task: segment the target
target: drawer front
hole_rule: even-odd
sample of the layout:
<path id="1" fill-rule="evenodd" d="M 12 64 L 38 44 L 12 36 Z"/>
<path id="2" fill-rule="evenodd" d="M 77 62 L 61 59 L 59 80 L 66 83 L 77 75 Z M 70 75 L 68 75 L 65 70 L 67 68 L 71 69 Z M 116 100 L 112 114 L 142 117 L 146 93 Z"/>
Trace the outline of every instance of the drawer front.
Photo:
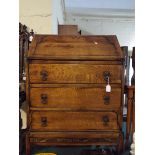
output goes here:
<path id="1" fill-rule="evenodd" d="M 95 110 L 112 109 L 116 109 L 120 108 L 121 104 L 121 89 L 119 88 L 113 88 L 113 85 L 112 88 L 112 92 L 110 93 L 106 93 L 105 90 L 105 85 L 102 86 L 104 87 L 79 87 L 71 87 L 71 86 L 51 88 L 31 88 L 30 91 L 30 95 L 31 107 L 36 108 L 48 108 L 70 110 L 70 109 L 75 110 Z"/>
<path id="2" fill-rule="evenodd" d="M 109 146 L 111 144 L 117 144 L 117 143 L 119 139 L 119 132 L 46 132 L 46 134 L 41 132 L 32 132 L 34 133 L 30 133 L 30 141 L 33 142 L 47 143 L 63 145 L 68 145 L 66 144 L 73 145 L 81 145 L 79 144 L 86 145 L 100 145 L 107 144 L 108 142 Z"/>
<path id="3" fill-rule="evenodd" d="M 50 111 L 42 112 L 32 112 L 31 121 L 31 130 L 44 131 L 67 131 L 65 130 L 71 131 L 98 130 L 117 130 L 118 128 L 117 118 L 117 114 L 113 112 L 74 112 L 64 111 L 58 112 Z"/>
<path id="4" fill-rule="evenodd" d="M 121 74 L 122 66 L 120 65 L 104 65 L 84 64 L 29 64 L 29 69 L 30 83 L 107 83 L 106 78 L 107 80 L 107 75 L 111 74 L 110 75 L 110 83 L 121 83 Z"/>

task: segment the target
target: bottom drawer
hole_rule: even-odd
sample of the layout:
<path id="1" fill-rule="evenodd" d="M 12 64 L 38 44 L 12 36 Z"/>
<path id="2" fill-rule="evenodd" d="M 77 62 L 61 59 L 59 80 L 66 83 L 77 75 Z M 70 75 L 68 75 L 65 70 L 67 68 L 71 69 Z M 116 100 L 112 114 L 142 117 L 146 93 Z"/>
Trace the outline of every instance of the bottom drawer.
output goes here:
<path id="1" fill-rule="evenodd" d="M 93 145 L 91 144 L 98 145 L 113 145 L 117 144 L 121 133 L 117 132 L 42 132 L 31 132 L 29 136 L 29 141 L 32 143 L 43 143 L 41 144 L 47 143 L 59 145 Z"/>
<path id="2" fill-rule="evenodd" d="M 113 112 L 77 112 L 63 111 L 59 112 L 53 111 L 45 111 L 41 112 L 37 111 L 33 112 L 32 111 L 31 122 L 31 130 L 44 131 L 67 131 L 65 130 L 72 131 L 91 130 L 118 130 L 118 124 L 117 113 Z"/>

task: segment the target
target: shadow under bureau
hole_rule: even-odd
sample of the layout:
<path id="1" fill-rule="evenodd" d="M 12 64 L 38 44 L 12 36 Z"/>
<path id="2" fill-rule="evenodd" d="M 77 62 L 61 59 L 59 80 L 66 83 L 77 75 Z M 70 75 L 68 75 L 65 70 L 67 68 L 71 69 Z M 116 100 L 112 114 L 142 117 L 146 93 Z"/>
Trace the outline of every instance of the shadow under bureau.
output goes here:
<path id="1" fill-rule="evenodd" d="M 30 47 L 27 58 L 27 76 L 26 80 L 27 90 L 27 101 L 29 105 L 27 119 L 26 154 L 30 155 L 30 149 L 31 145 L 41 145 L 64 146 L 77 146 L 100 145 L 115 146 L 118 154 L 121 152 L 123 145 L 122 120 L 122 113 L 124 85 L 124 56 L 117 40 L 116 36 L 68 36 L 46 35 L 35 35 Z"/>

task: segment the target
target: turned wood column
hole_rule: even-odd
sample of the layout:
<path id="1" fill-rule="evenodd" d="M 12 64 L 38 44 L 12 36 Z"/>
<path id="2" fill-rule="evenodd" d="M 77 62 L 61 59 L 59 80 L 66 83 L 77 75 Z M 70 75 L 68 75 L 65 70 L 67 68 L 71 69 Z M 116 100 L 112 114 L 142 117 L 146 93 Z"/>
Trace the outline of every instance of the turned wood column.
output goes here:
<path id="1" fill-rule="evenodd" d="M 130 132 L 132 136 L 135 129 L 135 96 L 134 98 L 135 90 L 135 86 L 127 86 L 127 118 L 126 133 L 126 140 L 125 147 L 128 147 L 129 146 L 129 142 L 130 134 Z"/>

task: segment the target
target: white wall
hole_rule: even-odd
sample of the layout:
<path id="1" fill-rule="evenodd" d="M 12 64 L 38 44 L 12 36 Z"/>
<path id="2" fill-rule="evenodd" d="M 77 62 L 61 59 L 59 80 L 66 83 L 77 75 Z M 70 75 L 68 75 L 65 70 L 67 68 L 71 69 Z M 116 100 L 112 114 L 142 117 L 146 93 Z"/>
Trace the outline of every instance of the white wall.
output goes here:
<path id="1" fill-rule="evenodd" d="M 110 8 L 113 9 L 111 8 L 115 9 L 113 8 L 118 9 L 134 9 L 135 5 L 135 0 L 65 0 L 65 3 L 66 7 L 70 7 L 74 8 L 72 7 L 85 8 L 108 8 L 108 9 Z"/>
<path id="2" fill-rule="evenodd" d="M 67 15 L 67 17 L 65 23 L 66 24 L 74 24 L 78 25 L 79 29 L 83 30 L 82 31 L 82 35 L 117 35 L 118 40 L 121 46 L 129 46 L 129 50 L 131 50 L 133 46 L 135 46 L 135 24 L 134 18 L 124 18 L 118 17 L 120 18 L 114 17 L 107 18 L 105 17 L 97 17 L 85 16 L 81 16 L 75 15 L 77 16 L 71 15 Z"/>
<path id="3" fill-rule="evenodd" d="M 52 31 L 52 12 L 52 8 L 51 10 L 52 4 L 52 0 L 19 0 L 19 22 L 20 22 L 25 25 L 34 30 L 35 33 L 42 34 L 50 34 Z"/>
<path id="4" fill-rule="evenodd" d="M 52 34 L 58 34 L 58 24 L 64 24 L 64 1 L 62 0 L 53 0 L 52 11 L 53 9 L 52 13 L 53 11 L 52 20 Z"/>
<path id="5" fill-rule="evenodd" d="M 35 33 L 40 34 L 57 34 L 58 21 L 61 24 L 65 23 L 64 22 L 64 13 L 63 15 L 64 5 L 63 0 L 20 0 L 19 3 L 19 14 L 20 12 L 19 18 L 19 22 L 20 22 L 25 25 L 34 30 Z"/>

